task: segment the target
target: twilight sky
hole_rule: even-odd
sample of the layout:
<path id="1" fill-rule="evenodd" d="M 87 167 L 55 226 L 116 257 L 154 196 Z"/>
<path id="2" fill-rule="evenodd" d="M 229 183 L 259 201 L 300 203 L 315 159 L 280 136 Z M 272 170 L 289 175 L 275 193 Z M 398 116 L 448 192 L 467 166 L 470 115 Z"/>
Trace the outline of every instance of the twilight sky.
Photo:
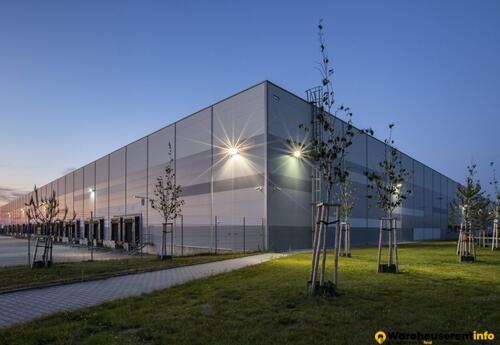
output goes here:
<path id="1" fill-rule="evenodd" d="M 258 82 L 268 79 L 303 97 L 305 90 L 320 83 L 314 64 L 319 58 L 316 30 L 318 18 L 324 19 L 330 54 L 335 68 L 334 82 L 338 101 L 353 108 L 355 125 L 362 128 L 372 127 L 379 138 L 385 137 L 387 123 L 396 122 L 396 146 L 404 152 L 456 180 L 462 181 L 471 160 L 479 165 L 479 178 L 486 186 L 491 176 L 489 162 L 494 160 L 500 169 L 499 131 L 500 127 L 500 0 L 330 1 L 128 1 L 120 0 L 52 1 L 0 0 L 0 205 L 18 193 L 46 183 L 159 128 Z"/>

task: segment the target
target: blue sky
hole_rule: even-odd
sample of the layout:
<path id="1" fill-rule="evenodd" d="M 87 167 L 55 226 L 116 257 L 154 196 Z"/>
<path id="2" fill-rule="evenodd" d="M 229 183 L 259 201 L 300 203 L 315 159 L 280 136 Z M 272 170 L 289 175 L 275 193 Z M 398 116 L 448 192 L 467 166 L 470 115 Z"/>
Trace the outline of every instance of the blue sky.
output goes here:
<path id="1" fill-rule="evenodd" d="M 167 124 L 267 78 L 301 96 L 307 88 L 318 85 L 319 77 L 314 67 L 319 58 L 316 27 L 319 17 L 324 19 L 329 49 L 335 70 L 334 78 L 337 101 L 349 105 L 354 111 L 354 123 L 360 127 L 372 127 L 377 137 L 384 138 L 388 122 L 396 122 L 395 140 L 398 148 L 439 171 L 461 181 L 472 158 L 478 165 L 480 178 L 485 185 L 490 179 L 489 161 L 496 161 L 500 167 L 499 135 L 500 123 L 500 1 L 294 1 L 21 1 L 0 0 L 0 201 L 20 191 L 30 189 L 34 183 L 41 185 Z"/>

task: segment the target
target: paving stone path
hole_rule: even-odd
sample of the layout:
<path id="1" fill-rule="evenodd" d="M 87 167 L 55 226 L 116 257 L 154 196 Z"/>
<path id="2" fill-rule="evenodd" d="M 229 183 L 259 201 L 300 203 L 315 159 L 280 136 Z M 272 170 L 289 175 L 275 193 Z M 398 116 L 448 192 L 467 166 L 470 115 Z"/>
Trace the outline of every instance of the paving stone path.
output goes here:
<path id="1" fill-rule="evenodd" d="M 209 263 L 174 268 L 158 271 L 134 274 L 100 280 L 41 288 L 10 293 L 0 294 L 0 328 L 5 328 L 57 312 L 68 311 L 95 305 L 114 300 L 139 295 L 185 283 L 194 280 L 258 264 L 279 256 L 280 254 L 267 253 L 257 255 Z"/>

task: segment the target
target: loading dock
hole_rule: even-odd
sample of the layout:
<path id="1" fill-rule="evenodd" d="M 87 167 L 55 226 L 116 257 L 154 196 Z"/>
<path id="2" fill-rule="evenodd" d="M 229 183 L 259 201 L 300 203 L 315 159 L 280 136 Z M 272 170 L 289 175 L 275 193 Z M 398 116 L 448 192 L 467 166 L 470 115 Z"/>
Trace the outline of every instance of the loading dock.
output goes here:
<path id="1" fill-rule="evenodd" d="M 111 220 L 111 240 L 114 241 L 115 245 L 117 248 L 121 248 L 123 244 L 122 235 L 123 224 L 123 220 L 122 217 L 113 217 Z"/>
<path id="2" fill-rule="evenodd" d="M 79 237 L 80 221 L 79 219 L 76 219 L 72 221 L 67 223 L 67 227 L 68 237 L 70 242 L 73 242 Z"/>
<path id="3" fill-rule="evenodd" d="M 103 246 L 104 236 L 104 230 L 105 226 L 104 222 L 104 218 L 96 218 L 92 220 L 92 236 L 91 236 L 96 246 Z"/>
<path id="4" fill-rule="evenodd" d="M 127 216 L 123 218 L 124 228 L 124 243 L 127 244 L 128 250 L 137 247 L 140 243 L 141 221 L 141 215 L 134 215 L 132 216 Z"/>

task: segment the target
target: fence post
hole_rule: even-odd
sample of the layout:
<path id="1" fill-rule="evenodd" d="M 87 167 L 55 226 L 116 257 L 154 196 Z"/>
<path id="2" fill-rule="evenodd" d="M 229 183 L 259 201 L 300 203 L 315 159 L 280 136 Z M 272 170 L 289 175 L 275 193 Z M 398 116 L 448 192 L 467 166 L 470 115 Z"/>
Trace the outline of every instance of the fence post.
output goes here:
<path id="1" fill-rule="evenodd" d="M 184 247 L 183 242 L 183 215 L 181 215 L 181 256 L 183 256 Z"/>
<path id="2" fill-rule="evenodd" d="M 173 224 L 174 226 L 173 222 L 169 224 L 171 225 L 170 228 L 171 237 L 170 252 L 172 259 L 174 255 L 173 249 L 174 251 L 174 236 L 173 238 L 174 233 Z"/>
<path id="3" fill-rule="evenodd" d="M 218 224 L 218 220 L 216 215 L 215 217 L 215 226 L 214 230 L 215 228 L 214 240 L 214 244 L 215 254 L 217 254 L 217 238 Z"/>
<path id="4" fill-rule="evenodd" d="M 28 223 L 28 261 L 29 267 L 31 264 L 31 232 L 31 223 Z"/>
<path id="5" fill-rule="evenodd" d="M 261 223 L 261 231 L 262 247 L 262 251 L 265 251 L 265 242 L 264 233 L 265 235 L 264 226 L 264 219 L 262 216 Z"/>
<path id="6" fill-rule="evenodd" d="M 164 223 L 162 225 L 162 254 L 161 259 L 164 260 L 167 254 L 166 253 L 166 239 L 167 225 L 168 224 Z"/>
<path id="7" fill-rule="evenodd" d="M 247 251 L 246 250 L 246 220 L 244 216 L 243 218 L 243 252 Z"/>

